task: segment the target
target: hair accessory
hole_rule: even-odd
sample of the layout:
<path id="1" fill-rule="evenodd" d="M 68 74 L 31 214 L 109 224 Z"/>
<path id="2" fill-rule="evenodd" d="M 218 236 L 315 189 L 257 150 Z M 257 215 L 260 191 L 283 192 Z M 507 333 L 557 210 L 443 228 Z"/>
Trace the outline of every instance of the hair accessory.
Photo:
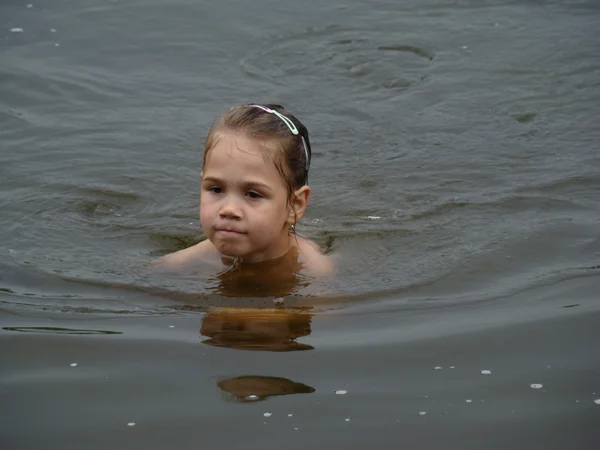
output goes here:
<path id="1" fill-rule="evenodd" d="M 268 113 L 274 114 L 284 122 L 291 131 L 293 135 L 300 135 L 303 146 L 305 153 L 306 161 L 305 170 L 308 172 L 310 165 L 310 158 L 306 142 L 303 136 L 299 132 L 293 121 L 284 115 L 277 111 L 272 109 L 265 106 L 254 104 L 250 104 L 249 107 L 255 107 L 260 109 Z"/>

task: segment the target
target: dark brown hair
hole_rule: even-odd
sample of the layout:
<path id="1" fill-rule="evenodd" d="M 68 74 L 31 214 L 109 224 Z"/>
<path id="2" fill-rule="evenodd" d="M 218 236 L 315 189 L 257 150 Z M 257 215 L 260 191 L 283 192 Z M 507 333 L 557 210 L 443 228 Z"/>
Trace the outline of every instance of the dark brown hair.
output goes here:
<path id="1" fill-rule="evenodd" d="M 206 139 L 203 167 L 206 163 L 207 155 L 216 144 L 222 132 L 241 132 L 252 138 L 276 143 L 272 153 L 272 159 L 288 189 L 288 198 L 290 198 L 294 191 L 307 183 L 311 154 L 311 148 L 307 129 L 301 122 L 281 106 L 274 104 L 265 104 L 261 106 L 274 110 L 286 117 L 293 123 L 298 130 L 298 134 L 294 135 L 286 123 L 281 118 L 258 107 L 251 104 L 235 106 L 219 117 L 212 127 Z M 303 142 L 303 138 L 306 145 L 306 153 Z"/>

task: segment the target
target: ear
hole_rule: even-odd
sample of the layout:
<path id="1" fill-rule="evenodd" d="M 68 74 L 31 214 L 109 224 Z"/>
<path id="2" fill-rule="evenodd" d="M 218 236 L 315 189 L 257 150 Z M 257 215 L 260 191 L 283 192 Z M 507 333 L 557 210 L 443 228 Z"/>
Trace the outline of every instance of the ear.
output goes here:
<path id="1" fill-rule="evenodd" d="M 305 185 L 296 190 L 292 195 L 290 199 L 290 203 L 291 207 L 289 211 L 288 220 L 288 224 L 293 224 L 300 220 L 304 213 L 308 204 L 309 199 L 311 190 L 310 191 L 310 187 Z"/>

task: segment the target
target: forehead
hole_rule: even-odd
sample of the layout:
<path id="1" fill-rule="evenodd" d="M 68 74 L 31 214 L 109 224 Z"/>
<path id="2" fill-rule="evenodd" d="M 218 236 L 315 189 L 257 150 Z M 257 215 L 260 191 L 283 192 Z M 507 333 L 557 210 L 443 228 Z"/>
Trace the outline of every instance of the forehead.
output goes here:
<path id="1" fill-rule="evenodd" d="M 256 173 L 271 172 L 278 173 L 274 161 L 275 149 L 271 148 L 268 143 L 262 140 L 253 138 L 242 133 L 228 132 L 223 132 L 217 137 L 215 145 L 207 152 L 204 170 L 239 166 Z"/>

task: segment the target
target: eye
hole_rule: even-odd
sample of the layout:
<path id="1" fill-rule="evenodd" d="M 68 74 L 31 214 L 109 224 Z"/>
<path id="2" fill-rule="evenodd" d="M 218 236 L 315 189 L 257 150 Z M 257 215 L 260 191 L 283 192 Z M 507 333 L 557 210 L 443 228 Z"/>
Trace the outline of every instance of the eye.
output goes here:
<path id="1" fill-rule="evenodd" d="M 217 194 L 223 193 L 224 191 L 221 187 L 217 186 L 212 186 L 207 189 L 210 192 Z"/>
<path id="2" fill-rule="evenodd" d="M 259 193 L 255 191 L 248 191 L 247 196 L 253 199 L 263 198 L 263 196 Z"/>

